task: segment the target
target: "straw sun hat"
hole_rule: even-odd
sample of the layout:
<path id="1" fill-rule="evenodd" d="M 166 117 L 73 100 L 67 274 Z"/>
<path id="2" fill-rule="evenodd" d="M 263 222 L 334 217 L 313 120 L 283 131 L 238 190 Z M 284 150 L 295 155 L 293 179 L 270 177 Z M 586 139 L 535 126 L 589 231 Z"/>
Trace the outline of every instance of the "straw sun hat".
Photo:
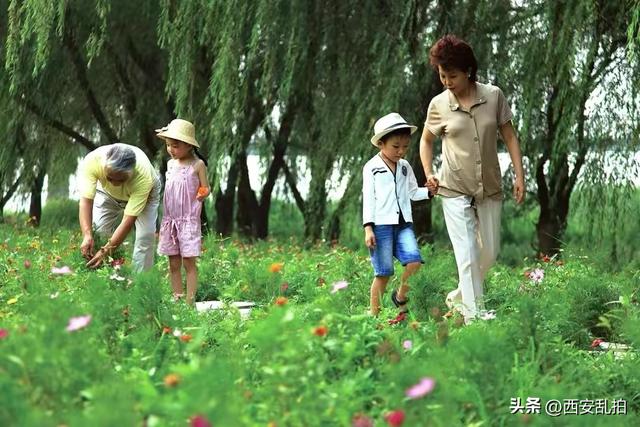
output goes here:
<path id="1" fill-rule="evenodd" d="M 180 119 L 174 119 L 166 126 L 156 130 L 158 138 L 170 138 L 181 141 L 198 148 L 200 147 L 195 138 L 195 127 L 191 122 Z"/>
<path id="2" fill-rule="evenodd" d="M 376 147 L 380 138 L 398 129 L 405 128 L 409 128 L 412 135 L 417 129 L 417 127 L 413 125 L 409 125 L 398 113 L 390 113 L 377 120 L 374 126 L 374 135 L 371 139 L 371 143 Z"/>

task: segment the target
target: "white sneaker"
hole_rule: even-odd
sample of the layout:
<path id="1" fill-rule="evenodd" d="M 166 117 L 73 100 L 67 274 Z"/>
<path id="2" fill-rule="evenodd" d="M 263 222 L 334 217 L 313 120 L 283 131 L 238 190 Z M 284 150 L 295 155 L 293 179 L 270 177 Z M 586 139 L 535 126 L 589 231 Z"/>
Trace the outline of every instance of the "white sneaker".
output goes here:
<path id="1" fill-rule="evenodd" d="M 462 296 L 460 291 L 458 287 L 456 289 L 448 293 L 446 299 L 445 298 L 445 303 L 450 310 L 454 308 L 455 307 L 460 306 L 462 302 Z"/>

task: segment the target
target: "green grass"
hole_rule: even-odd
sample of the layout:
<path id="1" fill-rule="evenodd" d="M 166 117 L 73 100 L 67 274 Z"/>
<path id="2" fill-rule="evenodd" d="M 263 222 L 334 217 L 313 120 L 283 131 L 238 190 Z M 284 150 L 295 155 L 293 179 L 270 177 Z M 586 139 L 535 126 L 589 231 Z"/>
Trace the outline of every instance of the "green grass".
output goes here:
<path id="1" fill-rule="evenodd" d="M 108 266 L 93 272 L 85 269 L 78 252 L 79 234 L 73 231 L 26 228 L 0 225 L 0 327 L 9 334 L 0 341 L 0 426 L 73 426 L 152 425 L 184 426 L 189 418 L 200 414 L 217 426 L 348 426 L 357 414 L 371 418 L 378 425 L 385 425 L 384 416 L 394 409 L 406 413 L 404 426 L 499 425 L 638 425 L 640 404 L 638 360 L 634 352 L 618 360 L 610 353 L 591 353 L 590 343 L 595 337 L 640 347 L 640 311 L 637 298 L 640 275 L 636 271 L 606 272 L 590 259 L 566 251 L 563 264 L 526 259 L 513 268 L 500 263 L 491 272 L 486 285 L 486 304 L 497 311 L 496 319 L 461 327 L 456 319 L 442 320 L 444 295 L 457 284 L 452 252 L 434 247 L 422 248 L 427 263 L 412 280 L 410 321 L 391 327 L 386 321 L 395 316 L 387 295 L 379 319 L 367 315 L 371 270 L 366 251 L 320 245 L 306 249 L 291 240 L 274 240 L 254 244 L 208 237 L 200 264 L 199 298 L 255 301 L 258 306 L 246 321 L 233 309 L 199 313 L 171 300 L 165 259 L 159 257 L 156 269 L 134 277 L 127 262 L 120 272 Z M 511 397 L 551 399 L 627 399 L 627 416 L 566 415 L 555 418 L 544 415 L 509 414 Z M 404 392 L 425 376 L 436 380 L 434 392 L 413 401 Z M 90 325 L 73 333 L 65 330 L 70 316 L 92 315 Z M 546 270 L 543 281 L 536 285 L 523 274 L 534 267 Z M 75 271 L 70 275 L 52 275 L 50 267 L 66 265 Z M 349 287 L 332 294 L 331 283 L 346 279 Z M 326 327 L 326 336 L 314 333 L 319 326 Z M 275 263 L 284 263 L 281 271 L 272 272 Z M 114 273 L 129 280 L 118 281 Z M 412 349 L 402 346 L 409 339 Z"/>

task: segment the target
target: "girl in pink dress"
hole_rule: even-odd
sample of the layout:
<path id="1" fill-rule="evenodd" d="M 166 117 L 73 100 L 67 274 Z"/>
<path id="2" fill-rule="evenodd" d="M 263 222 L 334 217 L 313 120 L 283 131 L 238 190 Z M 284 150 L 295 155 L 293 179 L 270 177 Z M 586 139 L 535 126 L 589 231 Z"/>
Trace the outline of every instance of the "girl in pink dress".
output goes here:
<path id="1" fill-rule="evenodd" d="M 176 118 L 167 127 L 157 130 L 159 137 L 165 140 L 167 151 L 171 157 L 167 166 L 163 204 L 163 217 L 160 228 L 159 239 L 159 253 L 169 256 L 169 268 L 170 278 L 175 300 L 179 299 L 184 295 L 182 279 L 182 266 L 186 273 L 186 302 L 193 306 L 197 287 L 197 273 L 196 258 L 201 254 L 201 226 L 200 217 L 203 201 L 210 192 L 206 171 L 206 164 L 197 151 L 199 145 L 195 138 L 195 128 L 190 122 Z"/>

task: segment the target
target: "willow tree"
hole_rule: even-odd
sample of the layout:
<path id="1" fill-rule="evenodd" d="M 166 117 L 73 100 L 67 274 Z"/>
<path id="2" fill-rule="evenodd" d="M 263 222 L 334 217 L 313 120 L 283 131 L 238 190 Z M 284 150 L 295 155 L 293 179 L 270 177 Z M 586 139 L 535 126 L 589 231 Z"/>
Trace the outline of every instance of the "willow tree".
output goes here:
<path id="1" fill-rule="evenodd" d="M 327 182 L 335 162 L 362 152 L 377 102 L 385 93 L 375 90 L 380 83 L 373 64 L 383 61 L 372 46 L 379 40 L 393 38 L 380 29 L 389 17 L 384 9 L 358 2 L 192 2 L 174 5 L 168 4 L 161 30 L 162 43 L 170 52 L 169 89 L 178 101 L 178 110 L 190 108 L 189 79 L 196 65 L 188 59 L 201 48 L 212 58 L 203 124 L 212 143 L 210 154 L 213 172 L 218 172 L 217 163 L 224 159 L 230 159 L 225 190 L 219 185 L 216 204 L 219 231 L 230 232 L 229 222 L 236 200 L 238 209 L 236 216 L 242 233 L 266 238 L 270 204 L 275 181 L 283 169 L 305 219 L 305 235 L 312 240 L 320 238 L 327 211 Z M 246 157 L 249 151 L 261 152 L 267 165 L 267 171 L 260 195 L 250 189 Z M 297 152 L 307 157 L 311 176 L 310 195 L 304 201 L 295 184 L 295 154 L 287 151 L 293 143 Z"/>
<path id="2" fill-rule="evenodd" d="M 564 1 L 531 3 L 521 14 L 522 24 L 511 28 L 514 77 L 519 93 L 515 110 L 521 126 L 520 134 L 525 153 L 533 163 L 540 212 L 536 226 L 539 251 L 550 254 L 556 253 L 560 248 L 570 209 L 571 196 L 581 177 L 587 169 L 598 171 L 601 178 L 605 176 L 602 163 L 596 153 L 628 148 L 624 141 L 629 137 L 634 126 L 624 111 L 634 115 L 634 108 L 629 103 L 631 97 L 619 96 L 618 90 L 629 90 L 638 85 L 638 75 L 618 71 L 632 69 L 624 53 L 631 1 L 613 2 L 601 0 L 566 0 Z M 595 197 L 593 204 L 604 199 Z"/>
<path id="3" fill-rule="evenodd" d="M 104 143 L 125 142 L 138 145 L 153 158 L 161 146 L 154 136 L 153 130 L 173 116 L 172 101 L 164 97 L 164 73 L 166 56 L 158 47 L 155 31 L 159 14 L 156 2 L 96 1 L 90 2 L 49 1 L 35 0 L 24 2 L 11 0 L 4 3 L 2 11 L 6 11 L 8 30 L 5 36 L 4 66 L 8 83 L 5 87 L 13 103 L 26 112 L 25 118 L 31 129 L 26 138 L 34 138 L 33 143 L 41 148 L 41 153 L 49 153 L 54 145 L 75 157 Z M 44 174 L 48 172 L 51 162 L 43 162 L 43 156 L 23 157 L 24 170 L 34 170 L 32 192 L 39 193 Z"/>

